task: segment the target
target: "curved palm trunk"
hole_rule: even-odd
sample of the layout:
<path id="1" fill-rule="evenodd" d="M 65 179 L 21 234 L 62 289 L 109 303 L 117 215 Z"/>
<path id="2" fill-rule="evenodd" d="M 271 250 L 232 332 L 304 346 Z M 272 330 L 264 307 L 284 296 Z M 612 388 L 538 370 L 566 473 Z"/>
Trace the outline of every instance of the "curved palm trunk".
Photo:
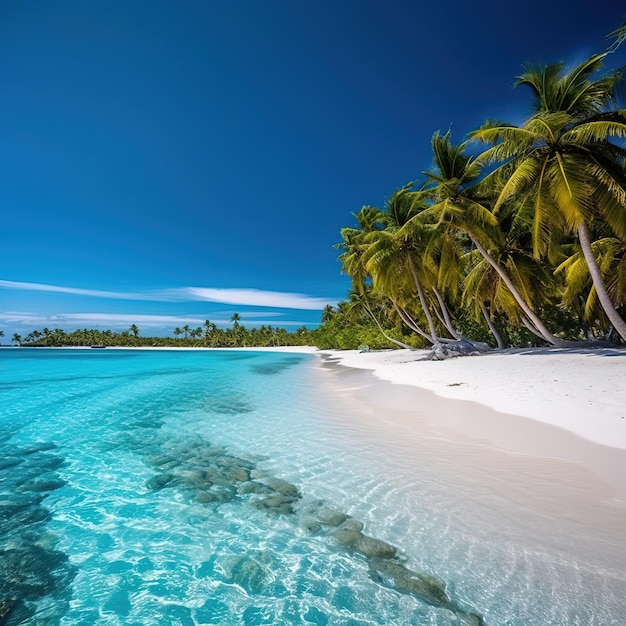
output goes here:
<path id="1" fill-rule="evenodd" d="M 526 328 L 527 330 L 540 339 L 544 340 L 545 339 L 526 316 L 522 314 L 520 317 L 522 323 Z"/>
<path id="2" fill-rule="evenodd" d="M 409 345 L 394 339 L 387 334 L 382 327 L 378 320 L 365 302 L 363 305 L 366 311 L 373 320 L 377 326 L 382 335 L 390 342 L 403 348 L 409 349 L 413 350 L 414 348 Z"/>
<path id="3" fill-rule="evenodd" d="M 479 305 L 484 318 L 490 330 L 496 341 L 498 349 L 504 349 L 504 343 L 500 334 L 494 324 L 492 319 L 483 302 L 481 301 Z"/>
<path id="4" fill-rule="evenodd" d="M 418 278 L 412 258 L 410 254 L 407 255 L 411 272 L 414 280 L 422 308 L 423 308 L 425 316 L 427 320 L 432 339 L 432 342 L 435 347 L 439 347 L 440 343 L 428 305 L 420 282 Z"/>
<path id="5" fill-rule="evenodd" d="M 442 296 L 437 289 L 433 286 L 432 290 L 436 297 L 440 307 L 444 319 L 443 322 L 445 326 L 454 338 L 461 341 L 462 337 L 456 330 L 451 320 L 448 309 Z"/>
<path id="6" fill-rule="evenodd" d="M 540 334 L 542 339 L 555 346 L 560 347 L 565 347 L 572 344 L 570 342 L 566 342 L 554 336 L 529 306 L 523 298 L 504 269 L 500 266 L 480 243 L 476 240 L 474 236 L 468 233 L 472 241 L 481 254 L 489 264 L 493 267 L 505 284 L 524 313 L 528 319 Z"/>
<path id="7" fill-rule="evenodd" d="M 592 251 L 588 228 L 583 221 L 578 228 L 578 236 L 582 251 L 588 267 L 600 303 L 607 317 L 624 342 L 626 342 L 626 323 L 619 314 L 610 298 L 605 286 L 603 278 Z"/>
<path id="8" fill-rule="evenodd" d="M 432 343 L 432 338 L 424 331 L 420 328 L 414 320 L 410 317 L 406 311 L 399 306 L 395 300 L 391 299 L 393 305 L 396 311 L 404 323 L 412 330 L 424 338 L 430 343 Z"/>

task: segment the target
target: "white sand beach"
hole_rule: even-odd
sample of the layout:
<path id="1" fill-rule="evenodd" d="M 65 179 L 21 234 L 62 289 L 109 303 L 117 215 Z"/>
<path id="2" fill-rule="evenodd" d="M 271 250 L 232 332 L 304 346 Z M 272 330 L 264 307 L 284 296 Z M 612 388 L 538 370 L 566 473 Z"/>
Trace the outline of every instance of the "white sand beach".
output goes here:
<path id="1" fill-rule="evenodd" d="M 626 450 L 626 349 L 575 350 L 544 348 L 505 351 L 439 361 L 422 360 L 428 352 L 404 350 L 368 352 L 350 351 L 323 351 L 325 355 L 345 366 L 372 370 L 376 377 L 398 384 L 415 386 L 435 393 L 445 398 L 475 402 L 500 412 L 534 419 L 569 431 L 589 441 Z"/>
<path id="2" fill-rule="evenodd" d="M 245 350 L 318 354 L 346 367 L 369 370 L 378 378 L 400 385 L 409 385 L 433 392 L 443 398 L 474 402 L 499 412 L 533 419 L 567 431 L 595 443 L 626 450 L 626 349 L 613 348 L 580 350 L 548 348 L 514 349 L 439 361 L 425 360 L 428 350 L 390 350 L 363 352 L 356 350 L 322 350 L 309 346 L 280 346 L 274 347 L 227 348 L 233 350 Z M 205 347 L 141 347 L 115 348 L 110 349 L 145 350 L 213 350 Z"/>

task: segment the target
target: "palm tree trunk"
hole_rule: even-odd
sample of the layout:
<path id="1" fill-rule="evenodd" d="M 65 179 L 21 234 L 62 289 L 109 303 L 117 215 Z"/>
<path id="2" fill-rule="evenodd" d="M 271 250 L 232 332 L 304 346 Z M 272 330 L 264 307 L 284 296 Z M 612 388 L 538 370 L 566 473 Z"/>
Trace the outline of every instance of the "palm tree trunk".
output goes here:
<path id="1" fill-rule="evenodd" d="M 539 332 L 542 339 L 555 346 L 560 347 L 566 347 L 568 343 L 554 336 L 529 306 L 523 298 L 504 269 L 500 266 L 480 243 L 476 240 L 474 236 L 468 233 L 472 241 L 481 254 L 489 264 L 493 267 L 505 284 L 524 313 Z"/>
<path id="2" fill-rule="evenodd" d="M 480 300 L 479 305 L 484 318 L 488 326 L 496 341 L 498 349 L 504 349 L 504 343 L 500 334 L 494 324 L 489 313 L 486 308 L 483 302 Z"/>
<path id="3" fill-rule="evenodd" d="M 544 340 L 545 339 L 539 331 L 535 327 L 532 323 L 525 315 L 521 315 L 520 318 L 523 324 L 527 330 L 540 339 Z"/>
<path id="4" fill-rule="evenodd" d="M 444 318 L 444 324 L 453 337 L 458 340 L 462 340 L 462 336 L 455 329 L 450 317 L 448 309 L 442 296 L 437 289 L 433 286 L 432 290 L 435 295 L 440 306 L 440 308 Z"/>
<path id="5" fill-rule="evenodd" d="M 418 326 L 416 322 L 410 317 L 406 311 L 399 306 L 395 300 L 391 299 L 393 305 L 396 311 L 404 323 L 412 330 L 417 333 L 424 338 L 430 343 L 432 343 L 432 338 Z"/>
<path id="6" fill-rule="evenodd" d="M 432 317 L 429 310 L 427 301 L 426 301 L 422 286 L 418 278 L 412 258 L 410 254 L 407 255 L 411 272 L 413 276 L 416 287 L 422 308 L 423 308 L 425 316 L 427 320 L 432 339 L 432 343 L 437 348 L 440 344 L 439 340 Z"/>
<path id="7" fill-rule="evenodd" d="M 387 334 L 384 330 L 375 316 L 366 303 L 364 303 L 364 307 L 366 311 L 376 324 L 378 328 L 381 333 L 388 341 L 404 348 L 413 350 L 414 348 L 409 345 L 394 339 Z"/>
<path id="8" fill-rule="evenodd" d="M 585 222 L 581 222 L 578 228 L 578 236 L 582 251 L 588 267 L 600 303 L 607 317 L 624 342 L 626 342 L 626 322 L 622 319 L 611 300 L 606 288 L 602 275 L 592 251 L 588 228 Z"/>

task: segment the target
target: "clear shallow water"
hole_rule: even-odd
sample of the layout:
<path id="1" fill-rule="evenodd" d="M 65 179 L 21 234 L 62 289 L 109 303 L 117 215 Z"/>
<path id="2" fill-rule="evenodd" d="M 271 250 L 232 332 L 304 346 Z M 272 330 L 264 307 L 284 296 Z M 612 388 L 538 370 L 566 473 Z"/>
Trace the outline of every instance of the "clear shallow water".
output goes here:
<path id="1" fill-rule="evenodd" d="M 518 540 L 516 510 L 503 525 L 496 501 L 482 500 L 483 507 L 463 505 L 478 496 L 452 474 L 450 461 L 417 449 L 381 449 L 372 433 L 346 417 L 341 404 L 321 400 L 316 358 L 305 355 L 256 352 L 208 352 L 20 349 L 1 352 L 0 368 L 0 534 L 0 600 L 16 600 L 6 624 L 460 624 L 476 624 L 480 614 L 487 624 L 620 624 L 626 622 L 619 563 L 574 560 L 561 545 L 549 551 L 544 544 Z M 419 457 L 409 468 L 401 461 L 409 454 Z"/>

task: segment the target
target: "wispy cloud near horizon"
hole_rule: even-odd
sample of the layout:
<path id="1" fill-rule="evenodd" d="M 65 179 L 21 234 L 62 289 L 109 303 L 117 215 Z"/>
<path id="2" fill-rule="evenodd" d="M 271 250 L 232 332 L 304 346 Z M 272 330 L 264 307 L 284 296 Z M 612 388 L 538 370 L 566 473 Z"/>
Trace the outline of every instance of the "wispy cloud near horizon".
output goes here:
<path id="1" fill-rule="evenodd" d="M 0 280 L 0 288 L 16 290 L 48 292 L 99 298 L 123 300 L 167 302 L 203 301 L 245 306 L 252 306 L 308 310 L 321 310 L 328 304 L 335 304 L 338 299 L 317 297 L 299 293 L 283 292 L 250 288 L 223 288 L 185 287 L 139 292 L 126 292 L 88 289 L 55 285 L 4 280 Z"/>
<path id="2" fill-rule="evenodd" d="M 66 328 L 87 326 L 94 327 L 128 328 L 131 324 L 136 324 L 141 328 L 163 329 L 186 325 L 202 326 L 207 318 L 191 315 L 164 315 L 90 312 L 86 313 L 57 313 L 48 315 L 36 312 L 20 311 L 0 311 L 0 322 L 27 327 L 39 326 L 60 327 Z M 253 326 L 257 326 L 269 323 L 267 319 L 255 319 L 255 316 L 263 317 L 262 313 L 254 313 L 250 316 L 241 315 L 241 323 Z M 279 326 L 303 326 L 306 322 L 296 321 L 280 321 Z M 231 320 L 227 318 L 220 319 L 214 318 L 212 322 L 219 326 L 231 324 Z"/>
<path id="3" fill-rule="evenodd" d="M 154 300 L 158 299 L 145 294 L 132 292 L 121 292 L 102 290 L 96 290 L 36 283 L 2 280 L 0 278 L 0 288 L 17 290 L 49 292 L 92 297 L 129 300 Z"/>

